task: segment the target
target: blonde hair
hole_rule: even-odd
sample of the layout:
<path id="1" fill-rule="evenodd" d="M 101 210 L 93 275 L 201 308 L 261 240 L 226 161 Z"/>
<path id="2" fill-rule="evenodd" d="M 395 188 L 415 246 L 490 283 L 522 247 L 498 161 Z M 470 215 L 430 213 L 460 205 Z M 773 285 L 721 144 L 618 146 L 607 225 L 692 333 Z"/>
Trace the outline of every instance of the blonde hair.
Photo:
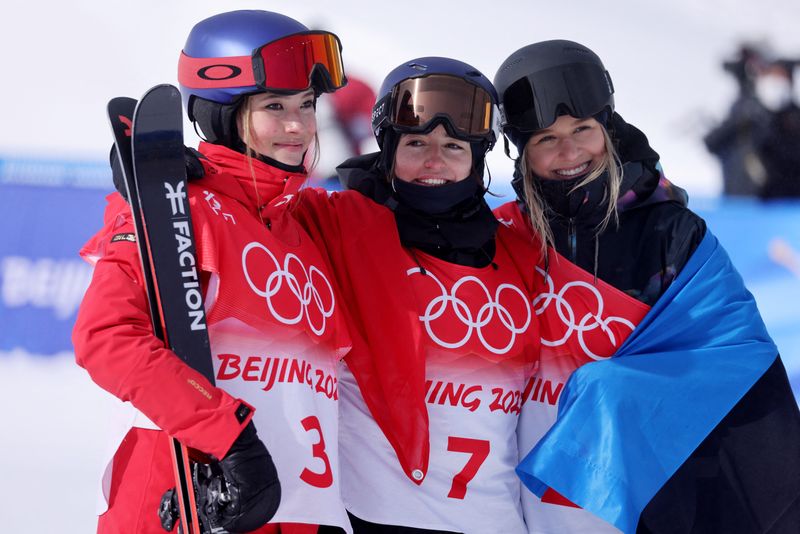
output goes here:
<path id="1" fill-rule="evenodd" d="M 612 220 L 618 225 L 617 202 L 619 198 L 620 188 L 622 180 L 622 166 L 618 155 L 611 138 L 606 129 L 602 128 L 605 145 L 605 154 L 602 162 L 568 192 L 571 193 L 583 186 L 597 179 L 607 171 L 608 177 L 605 192 L 608 201 L 605 215 L 596 228 L 596 236 L 600 235 Z M 524 177 L 523 184 L 526 205 L 531 225 L 535 236 L 540 239 L 542 256 L 547 258 L 547 246 L 555 248 L 554 239 L 546 215 L 546 207 L 534 184 L 536 178 L 527 163 L 528 144 L 526 144 L 519 159 L 520 173 Z"/>

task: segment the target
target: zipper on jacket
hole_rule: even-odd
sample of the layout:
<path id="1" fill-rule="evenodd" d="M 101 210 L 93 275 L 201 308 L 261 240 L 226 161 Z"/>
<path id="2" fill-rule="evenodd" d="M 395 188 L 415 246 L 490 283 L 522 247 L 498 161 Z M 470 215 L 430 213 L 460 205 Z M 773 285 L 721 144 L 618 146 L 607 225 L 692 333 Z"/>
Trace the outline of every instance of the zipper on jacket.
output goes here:
<path id="1" fill-rule="evenodd" d="M 574 218 L 568 218 L 568 245 L 570 253 L 570 260 L 572 263 L 577 265 L 577 254 L 576 237 L 576 233 L 574 221 Z"/>

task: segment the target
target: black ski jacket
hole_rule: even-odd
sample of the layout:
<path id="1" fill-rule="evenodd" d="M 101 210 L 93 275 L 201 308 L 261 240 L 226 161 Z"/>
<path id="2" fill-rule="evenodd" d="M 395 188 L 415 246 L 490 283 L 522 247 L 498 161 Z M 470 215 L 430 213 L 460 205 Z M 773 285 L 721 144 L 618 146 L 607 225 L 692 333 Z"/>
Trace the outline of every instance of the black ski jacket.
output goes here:
<path id="1" fill-rule="evenodd" d="M 800 437 L 800 419 L 783 364 L 779 357 L 651 499 L 641 514 L 636 534 L 728 532 L 796 532 L 800 519 L 800 508 L 794 475 L 799 466 L 795 444 Z M 658 165 L 658 156 L 650 147 L 644 134 L 614 114 L 609 130 L 617 146 L 624 172 L 618 208 L 619 224 L 610 223 L 605 231 L 598 235 L 595 229 L 605 213 L 604 189 L 607 181 L 601 178 L 568 194 L 576 182 L 536 181 L 535 185 L 548 205 L 547 218 L 559 253 L 589 272 L 648 305 L 653 305 L 683 268 L 705 235 L 706 223 L 687 208 L 687 193 L 666 181 Z M 782 445 L 763 453 L 765 436 L 781 437 Z M 517 175 L 514 186 L 521 198 L 520 179 Z M 775 487 L 772 493 L 763 490 Z"/>

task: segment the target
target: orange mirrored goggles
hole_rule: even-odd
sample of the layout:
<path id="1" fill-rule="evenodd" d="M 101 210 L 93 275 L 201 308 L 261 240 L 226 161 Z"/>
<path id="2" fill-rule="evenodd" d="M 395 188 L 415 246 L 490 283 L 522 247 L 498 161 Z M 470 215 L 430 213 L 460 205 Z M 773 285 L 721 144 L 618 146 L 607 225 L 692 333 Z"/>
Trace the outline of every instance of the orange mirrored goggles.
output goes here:
<path id="1" fill-rule="evenodd" d="M 315 31 L 290 35 L 260 46 L 249 56 L 240 56 L 213 58 L 193 58 L 182 52 L 179 62 L 179 80 L 182 85 L 194 89 L 215 89 L 254 86 L 264 90 L 287 91 L 301 91 L 312 86 L 320 92 L 331 92 L 344 86 L 347 82 L 343 67 L 340 42 L 337 36 L 329 32 Z"/>
<path id="2" fill-rule="evenodd" d="M 438 119 L 446 119 L 459 137 L 472 138 L 482 138 L 492 133 L 493 99 L 485 89 L 456 76 L 432 74 L 424 77 L 407 79 L 397 84 L 391 94 L 391 100 L 386 118 L 389 123 L 400 131 L 413 132 L 421 132 L 426 130 Z"/>

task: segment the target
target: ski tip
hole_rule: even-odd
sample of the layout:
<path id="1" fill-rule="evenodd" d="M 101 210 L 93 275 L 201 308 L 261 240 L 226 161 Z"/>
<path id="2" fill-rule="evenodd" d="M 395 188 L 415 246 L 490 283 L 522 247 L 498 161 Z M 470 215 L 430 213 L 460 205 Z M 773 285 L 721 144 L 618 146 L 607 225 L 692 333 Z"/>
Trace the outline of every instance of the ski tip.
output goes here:
<path id="1" fill-rule="evenodd" d="M 142 136 L 156 136 L 161 144 L 168 138 L 173 138 L 181 144 L 181 154 L 183 150 L 183 106 L 180 92 L 175 86 L 168 84 L 160 84 L 148 90 L 139 101 L 133 115 L 133 143 L 134 151 L 142 148 L 146 142 Z"/>
<path id="2" fill-rule="evenodd" d="M 132 123 L 137 102 L 137 100 L 129 97 L 115 97 L 110 100 L 107 105 L 107 112 L 110 123 L 115 136 L 115 141 L 118 136 L 123 135 L 127 138 L 131 136 Z"/>
<path id="3" fill-rule="evenodd" d="M 180 99 L 181 97 L 179 89 L 173 85 L 169 84 L 159 84 L 149 89 L 142 98 L 142 100 L 146 99 L 150 99 L 155 97 L 160 98 L 165 98 L 170 97 Z"/>
<path id="4" fill-rule="evenodd" d="M 161 84 L 153 87 L 146 92 L 139 101 L 134 112 L 134 118 L 138 117 L 145 109 L 150 110 L 145 113 L 162 113 L 169 109 L 180 117 L 182 112 L 182 100 L 180 92 L 177 87 L 170 84 Z"/>
<path id="5" fill-rule="evenodd" d="M 121 107 L 128 106 L 137 102 L 134 98 L 123 96 L 120 96 L 109 99 L 107 107 L 108 108 L 116 107 L 115 108 Z"/>
<path id="6" fill-rule="evenodd" d="M 106 107 L 109 116 L 124 115 L 130 118 L 133 114 L 137 103 L 137 99 L 123 96 L 115 97 L 109 100 Z"/>

